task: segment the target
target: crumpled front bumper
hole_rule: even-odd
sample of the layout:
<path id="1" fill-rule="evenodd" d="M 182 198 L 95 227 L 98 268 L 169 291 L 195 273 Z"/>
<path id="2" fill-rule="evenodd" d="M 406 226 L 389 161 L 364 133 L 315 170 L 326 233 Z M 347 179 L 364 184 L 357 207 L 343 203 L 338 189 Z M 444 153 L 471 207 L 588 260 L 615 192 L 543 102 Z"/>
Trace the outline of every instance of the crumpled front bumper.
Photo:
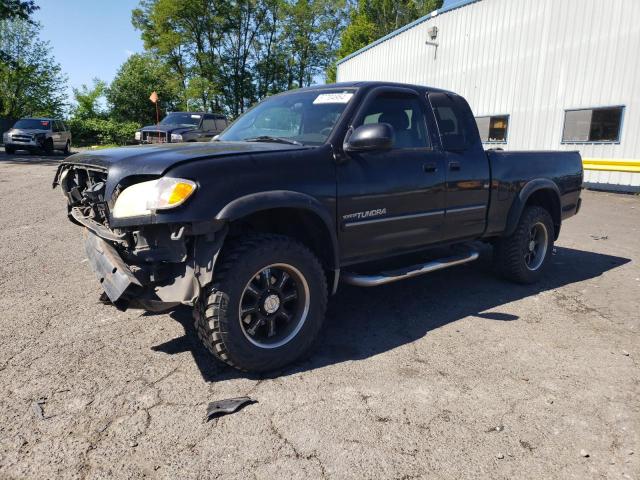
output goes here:
<path id="1" fill-rule="evenodd" d="M 144 259 L 140 259 L 125 252 L 122 256 L 110 239 L 99 236 L 100 232 L 85 228 L 85 249 L 89 263 L 110 301 L 119 309 L 136 308 L 157 312 L 167 310 L 181 304 L 193 306 L 197 300 L 203 287 L 212 281 L 215 262 L 226 234 L 226 229 L 211 237 L 205 235 L 190 237 L 188 253 L 182 262 L 167 262 L 153 260 L 154 250 L 150 251 Z"/>
<path id="2" fill-rule="evenodd" d="M 140 292 L 143 286 L 120 256 L 113 246 L 90 231 L 86 230 L 85 250 L 88 260 L 102 287 L 113 304 L 117 305 L 130 296 Z"/>

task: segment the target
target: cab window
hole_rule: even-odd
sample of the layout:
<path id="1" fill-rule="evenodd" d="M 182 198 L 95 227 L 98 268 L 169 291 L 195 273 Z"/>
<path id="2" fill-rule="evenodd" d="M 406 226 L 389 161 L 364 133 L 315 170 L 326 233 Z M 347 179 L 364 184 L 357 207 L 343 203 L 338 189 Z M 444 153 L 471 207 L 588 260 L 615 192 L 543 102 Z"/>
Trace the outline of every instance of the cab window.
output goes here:
<path id="1" fill-rule="evenodd" d="M 460 97 L 443 93 L 430 93 L 429 97 L 436 119 L 443 147 L 445 150 L 456 151 L 463 151 L 470 147 L 473 142 L 472 140 L 473 130 L 468 121 L 464 104 Z"/>
<path id="2" fill-rule="evenodd" d="M 387 123 L 393 127 L 395 135 L 393 148 L 397 149 L 416 148 L 427 148 L 431 146 L 427 132 L 423 107 L 417 95 L 389 92 L 378 95 L 367 107 L 362 117 L 362 124 Z"/>
<path id="3" fill-rule="evenodd" d="M 216 129 L 215 125 L 215 121 L 213 117 L 205 117 L 202 123 L 202 129 L 207 131 L 214 130 Z"/>

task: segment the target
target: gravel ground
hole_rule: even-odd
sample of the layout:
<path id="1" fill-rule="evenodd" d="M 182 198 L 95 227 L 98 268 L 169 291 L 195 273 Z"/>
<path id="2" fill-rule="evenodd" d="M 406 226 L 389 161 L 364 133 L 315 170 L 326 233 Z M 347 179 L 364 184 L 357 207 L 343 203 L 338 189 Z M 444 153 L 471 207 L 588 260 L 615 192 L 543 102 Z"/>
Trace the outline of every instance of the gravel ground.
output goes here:
<path id="1" fill-rule="evenodd" d="M 493 277 L 486 254 L 478 262 L 400 283 L 371 289 L 343 288 L 331 301 L 325 332 L 311 358 L 268 378 L 245 375 L 216 363 L 198 343 L 187 308 L 156 316 L 133 310 L 122 312 L 98 302 L 100 289 L 84 258 L 81 230 L 66 220 L 63 198 L 50 187 L 57 158 L 0 154 L 0 309 L 4 312 L 0 337 L 0 478 L 348 478 L 393 479 L 426 478 L 640 478 L 640 341 L 640 197 L 584 191 L 583 212 L 566 223 L 545 281 L 535 286 L 515 286 Z M 249 394 L 258 401 L 236 413 L 206 422 L 207 402 Z"/>

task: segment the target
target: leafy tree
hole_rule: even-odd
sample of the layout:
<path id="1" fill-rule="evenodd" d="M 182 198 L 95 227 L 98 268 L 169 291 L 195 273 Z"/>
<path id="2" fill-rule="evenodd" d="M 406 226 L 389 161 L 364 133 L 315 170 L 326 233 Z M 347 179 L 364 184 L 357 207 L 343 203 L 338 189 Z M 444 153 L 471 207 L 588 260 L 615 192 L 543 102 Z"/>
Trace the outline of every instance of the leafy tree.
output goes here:
<path id="1" fill-rule="evenodd" d="M 106 90 L 106 97 L 111 109 L 111 116 L 117 120 L 137 122 L 144 125 L 156 122 L 156 112 L 154 104 L 150 102 L 149 97 L 152 92 L 157 91 L 159 98 L 159 106 L 161 113 L 175 109 L 180 103 L 179 90 L 169 68 L 160 61 L 148 55 L 134 54 L 129 57 L 120 68 L 111 84 Z"/>
<path id="2" fill-rule="evenodd" d="M 100 99 L 104 97 L 107 85 L 104 81 L 95 78 L 93 81 L 93 86 L 89 87 L 84 84 L 79 88 L 73 88 L 73 92 L 76 105 L 71 112 L 73 117 L 83 119 L 105 117 L 107 112 L 102 109 L 99 103 Z"/>
<path id="3" fill-rule="evenodd" d="M 139 8 L 132 12 L 132 23 L 140 31 L 146 49 L 170 68 L 179 86 L 183 99 L 193 101 L 211 111 L 222 111 L 233 116 L 240 114 L 253 103 L 267 95 L 298 86 L 308 85 L 316 80 L 334 59 L 342 29 L 346 26 L 345 0 L 235 0 L 224 2 L 213 0 L 142 0 Z"/>
<path id="4" fill-rule="evenodd" d="M 341 38 L 341 44 L 337 54 L 338 60 L 345 57 L 393 31 L 442 6 L 443 0 L 358 0 L 357 6 L 351 11 L 349 26 L 343 31 Z M 327 76 L 329 81 L 335 81 L 336 69 L 334 64 L 328 69 Z"/>
<path id="5" fill-rule="evenodd" d="M 33 0 L 0 0 L 0 20 L 21 19 L 33 23 L 30 17 L 39 8 Z"/>
<path id="6" fill-rule="evenodd" d="M 7 55 L 0 63 L 0 116 L 15 118 L 30 115 L 60 116 L 65 108 L 65 97 L 66 78 L 62 73 L 60 65 L 54 60 L 49 43 L 39 40 L 39 26 L 22 19 L 0 20 L 0 50 Z"/>

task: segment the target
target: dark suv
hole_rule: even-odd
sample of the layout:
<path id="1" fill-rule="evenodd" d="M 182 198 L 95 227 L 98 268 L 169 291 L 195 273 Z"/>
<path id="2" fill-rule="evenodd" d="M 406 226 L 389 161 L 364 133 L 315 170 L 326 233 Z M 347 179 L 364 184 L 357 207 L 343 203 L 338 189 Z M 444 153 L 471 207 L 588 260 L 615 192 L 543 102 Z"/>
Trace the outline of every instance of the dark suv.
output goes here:
<path id="1" fill-rule="evenodd" d="M 187 142 L 208 141 L 223 131 L 228 126 L 228 121 L 224 115 L 199 112 L 171 112 L 159 124 L 146 126 L 135 133 L 135 140 L 140 143 L 174 143 Z"/>

